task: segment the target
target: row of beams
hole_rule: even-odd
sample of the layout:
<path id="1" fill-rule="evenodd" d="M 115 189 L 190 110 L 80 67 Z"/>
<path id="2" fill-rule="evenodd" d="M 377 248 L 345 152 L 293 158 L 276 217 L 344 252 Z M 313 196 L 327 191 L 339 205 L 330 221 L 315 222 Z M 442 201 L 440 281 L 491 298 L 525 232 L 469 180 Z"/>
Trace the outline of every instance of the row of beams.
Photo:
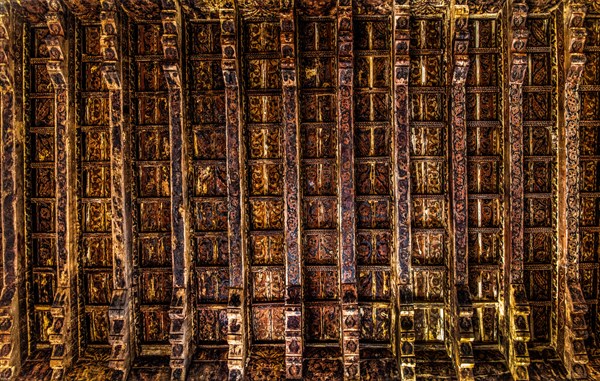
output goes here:
<path id="1" fill-rule="evenodd" d="M 112 0 L 103 0 L 101 16 L 105 82 L 110 92 L 112 224 L 115 282 L 110 311 L 112 355 L 111 365 L 127 375 L 134 352 L 132 329 L 131 262 L 129 207 L 125 183 L 127 147 L 123 122 L 123 94 L 118 66 L 116 8 Z M 171 153 L 171 186 L 174 296 L 171 307 L 172 379 L 184 379 L 191 353 L 191 321 L 184 316 L 191 316 L 187 273 L 190 263 L 188 229 L 184 127 L 180 58 L 181 15 L 174 1 L 164 0 L 162 9 L 164 62 L 163 68 L 169 88 L 169 105 Z M 342 313 L 344 376 L 347 380 L 360 378 L 358 342 L 360 321 L 356 287 L 354 173 L 352 87 L 353 83 L 352 6 L 348 0 L 338 0 L 338 108 L 340 173 Z M 242 379 L 246 354 L 244 262 L 242 189 L 240 178 L 243 174 L 240 151 L 241 132 L 237 50 L 237 14 L 233 2 L 226 2 L 220 12 L 223 55 L 222 65 L 226 88 L 230 272 L 230 294 L 228 310 L 228 330 L 230 379 Z M 59 262 L 59 289 L 52 312 L 54 317 L 52 366 L 58 379 L 70 364 L 76 342 L 65 336 L 72 319 L 73 289 L 73 253 L 68 245 L 73 219 L 70 194 L 61 190 L 72 189 L 69 152 L 73 152 L 68 110 L 69 90 L 64 72 L 62 12 L 58 0 L 48 0 L 50 12 L 47 16 L 51 57 L 48 68 L 55 89 L 57 145 L 57 250 Z M 528 308 L 523 285 L 523 227 L 522 86 L 526 65 L 524 50 L 527 38 L 525 23 L 527 6 L 517 3 L 512 6 L 512 39 L 509 83 L 510 185 L 511 246 L 509 363 L 515 379 L 527 379 Z M 283 102 L 285 138 L 286 234 L 287 259 L 286 332 L 286 369 L 288 378 L 301 378 L 301 331 L 298 185 L 299 181 L 296 53 L 294 43 L 295 31 L 293 5 L 284 0 L 281 5 Z M 397 247 L 398 304 L 401 309 L 399 354 L 405 378 L 414 378 L 414 325 L 410 273 L 410 230 L 408 88 L 409 64 L 408 9 L 396 5 L 394 10 L 395 60 L 395 188 L 398 217 L 396 229 Z M 465 81 L 468 67 L 465 7 L 456 6 L 456 31 L 452 107 L 453 170 L 452 183 L 454 250 L 456 266 L 453 270 L 453 299 L 459 303 L 452 312 L 456 360 L 461 378 L 471 378 L 472 332 L 459 331 L 463 320 L 470 321 L 466 266 L 466 162 Z M 575 43 L 582 44 L 576 10 L 570 21 L 573 44 L 566 89 L 565 105 L 567 178 L 571 185 L 578 183 L 578 114 L 577 87 L 583 62 Z M 10 82 L 5 79 L 0 61 L 0 83 L 2 91 L 3 156 L 14 154 L 13 108 Z M 567 187 L 565 195 L 567 207 L 567 247 L 576 248 L 578 244 L 578 196 L 576 187 Z M 14 281 L 16 244 L 13 236 L 3 241 L 5 292 Z M 13 213 L 2 217 L 3 236 L 15 230 L 16 219 L 12 218 L 16 204 L 4 192 L 3 209 Z M 16 193 L 14 160 L 13 155 L 2 166 L 2 187 Z M 568 285 L 576 284 L 577 263 L 575 251 L 566 251 Z M 573 325 L 569 334 L 570 345 L 574 349 L 581 340 L 581 327 Z M 580 356 L 569 362 L 564 353 L 570 373 L 576 375 L 586 359 Z M 13 373 L 18 360 L 10 358 L 6 369 Z M 568 298 L 579 301 L 575 287 Z M 15 304 L 15 298 L 9 295 L 7 305 Z M 0 6 L 0 21 L 7 14 Z"/>
<path id="2" fill-rule="evenodd" d="M 510 50 L 508 94 L 509 173 L 509 191 L 510 197 L 508 211 L 510 218 L 510 234 L 505 234 L 506 240 L 510 242 L 510 250 L 506 256 L 510 271 L 509 275 L 508 315 L 508 360 L 511 372 L 516 381 L 529 379 L 528 372 L 529 356 L 527 346 L 530 336 L 528 319 L 530 311 L 523 281 L 524 241 L 524 208 L 523 139 L 523 83 L 527 65 L 527 57 L 525 51 L 528 35 L 526 27 L 526 20 L 528 8 L 525 3 L 513 3 L 511 9 L 510 32 L 509 36 Z"/>
<path id="3" fill-rule="evenodd" d="M 451 94 L 452 99 L 451 116 L 451 166 L 452 174 L 451 178 L 452 218 L 453 267 L 451 271 L 450 314 L 449 318 L 451 325 L 448 336 L 452 342 L 453 357 L 459 378 L 463 380 L 473 379 L 473 372 L 474 362 L 472 344 L 474 337 L 472 323 L 473 309 L 468 285 L 467 266 L 467 162 L 466 91 L 465 84 L 469 68 L 468 45 L 469 41 L 468 22 L 468 6 L 455 5 L 453 9 L 453 25 L 454 30 L 453 53 L 454 68 L 453 72 Z"/>

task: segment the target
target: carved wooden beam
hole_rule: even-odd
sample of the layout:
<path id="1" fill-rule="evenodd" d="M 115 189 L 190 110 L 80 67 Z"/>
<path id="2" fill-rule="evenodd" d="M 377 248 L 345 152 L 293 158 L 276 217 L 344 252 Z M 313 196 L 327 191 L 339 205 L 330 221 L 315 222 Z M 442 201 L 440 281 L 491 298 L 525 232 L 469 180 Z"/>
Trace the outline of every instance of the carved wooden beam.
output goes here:
<path id="1" fill-rule="evenodd" d="M 355 207 L 353 111 L 353 27 L 352 0 L 338 0 L 337 6 L 338 56 L 338 94 L 337 98 L 338 116 L 339 174 L 340 198 L 339 202 L 341 217 L 339 242 L 341 247 L 341 267 L 342 317 L 342 346 L 344 373 L 344 380 L 356 380 L 360 379 L 359 349 L 360 319 L 358 305 L 355 244 Z"/>
<path id="2" fill-rule="evenodd" d="M 163 34 L 161 38 L 164 56 L 163 70 L 168 88 L 169 134 L 170 151 L 171 241 L 173 284 L 173 292 L 169 314 L 170 318 L 170 331 L 169 338 L 171 345 L 171 380 L 185 380 L 193 350 L 192 345 L 193 330 L 192 326 L 193 314 L 190 285 L 191 262 L 190 241 L 191 224 L 190 222 L 188 194 L 188 150 L 185 130 L 181 65 L 181 39 L 182 17 L 180 7 L 175 0 L 162 0 L 161 18 L 163 27 Z"/>
<path id="3" fill-rule="evenodd" d="M 473 309 L 468 285 L 467 268 L 467 243 L 468 239 L 467 222 L 467 164 L 466 91 L 465 84 L 469 69 L 468 43 L 469 39 L 468 24 L 469 8 L 465 5 L 455 5 L 452 10 L 453 16 L 454 39 L 453 46 L 453 73 L 451 93 L 452 98 L 451 102 L 451 158 L 452 222 L 453 268 L 451 272 L 452 286 L 450 304 L 451 308 L 449 321 L 453 324 L 450 328 L 449 337 L 452 342 L 452 351 L 458 377 L 462 380 L 472 380 L 474 363 L 472 344 L 474 337 L 472 322 Z"/>
<path id="4" fill-rule="evenodd" d="M 510 242 L 507 246 L 510 250 L 507 260 L 509 279 L 507 311 L 508 319 L 508 361 L 511 372 L 515 380 L 528 380 L 529 355 L 527 345 L 530 338 L 529 321 L 530 310 L 523 281 L 524 243 L 524 221 L 523 126 L 523 91 L 522 87 L 527 66 L 527 56 L 525 52 L 528 35 L 526 20 L 528 8 L 523 2 L 511 4 L 510 32 L 509 30 L 510 54 L 508 90 L 509 166 L 509 188 L 510 202 L 508 207 L 509 227 L 510 232 L 508 236 Z"/>
<path id="5" fill-rule="evenodd" d="M 121 72 L 119 61 L 117 7 L 114 0 L 101 0 L 101 34 L 100 41 L 103 60 L 103 80 L 109 92 L 109 115 L 111 150 L 111 198 L 113 273 L 114 285 L 109 312 L 109 341 L 111 345 L 111 355 L 109 359 L 109 366 L 118 371 L 117 375 L 122 381 L 127 378 L 135 352 L 133 325 L 132 286 L 132 250 L 131 201 L 126 179 L 130 176 L 128 169 L 129 152 L 128 133 L 124 122 L 123 107 L 123 94 Z"/>
<path id="6" fill-rule="evenodd" d="M 19 290 L 19 265 L 21 253 L 19 243 L 20 230 L 23 226 L 22 209 L 18 208 L 22 203 L 22 196 L 19 196 L 18 177 L 20 172 L 19 168 L 23 163 L 19 156 L 19 147 L 22 143 L 22 132 L 17 130 L 16 115 L 15 83 L 13 82 L 14 62 L 18 62 L 20 53 L 16 52 L 14 56 L 11 46 L 18 36 L 18 31 L 21 29 L 14 16 L 14 11 L 9 1 L 0 1 L 0 121 L 1 153 L 0 172 L 2 195 L 0 201 L 1 205 L 2 279 L 2 289 L 0 295 L 0 345 L 3 349 L 0 355 L 0 379 L 10 380 L 19 372 L 21 363 L 20 329 Z"/>
<path id="7" fill-rule="evenodd" d="M 394 98 L 395 116 L 394 141 L 395 145 L 394 170 L 396 210 L 395 237 L 397 292 L 397 296 L 395 302 L 399 311 L 399 323 L 397 332 L 399 336 L 397 352 L 399 356 L 402 380 L 416 380 L 415 370 L 416 362 L 414 350 L 415 332 L 411 259 L 411 236 L 410 165 L 409 84 L 410 72 L 410 58 L 409 54 L 410 42 L 410 21 L 409 6 L 394 5 Z"/>
<path id="8" fill-rule="evenodd" d="M 72 117 L 69 112 L 71 94 L 68 82 L 68 66 L 65 59 L 68 51 L 66 47 L 65 12 L 59 0 L 47 0 L 48 8 L 46 18 L 49 34 L 46 41 L 50 58 L 47 63 L 47 70 L 54 89 L 56 165 L 55 169 L 56 203 L 56 246 L 58 282 L 51 311 L 53 319 L 50 337 L 52 348 L 50 363 L 52 370 L 52 379 L 58 380 L 63 378 L 77 352 L 76 327 L 76 268 L 75 229 L 77 215 L 73 190 L 76 189 L 74 173 L 76 159 L 72 156 L 75 152 L 74 142 L 75 138 Z"/>
<path id="9" fill-rule="evenodd" d="M 559 215 L 558 220 L 561 246 L 562 258 L 559 258 L 559 287 L 558 326 L 564 328 L 558 330 L 558 351 L 562 358 L 570 379 L 588 379 L 586 365 L 588 359 L 584 341 L 588 334 L 585 319 L 587 308 L 579 280 L 579 265 L 580 243 L 579 229 L 580 213 L 580 164 L 579 159 L 580 103 L 579 86 L 586 58 L 583 52 L 586 35 L 584 20 L 586 13 L 586 6 L 580 3 L 569 3 L 565 5 L 566 13 L 567 60 L 565 89 L 564 94 L 564 138 L 560 139 L 564 147 L 559 147 L 559 166 L 566 172 L 565 181 L 559 184 Z"/>
<path id="10" fill-rule="evenodd" d="M 284 216 L 286 256 L 285 342 L 285 366 L 287 379 L 302 379 L 303 338 L 302 333 L 302 281 L 300 250 L 300 221 L 299 194 L 300 180 L 298 104 L 298 96 L 295 37 L 296 30 L 293 0 L 281 0 L 281 12 L 280 17 L 281 39 L 280 44 L 281 50 L 282 100 L 282 116 L 284 140 L 284 193 L 286 208 Z"/>
<path id="11" fill-rule="evenodd" d="M 245 246 L 242 230 L 242 204 L 244 197 L 241 181 L 244 172 L 242 163 L 243 157 L 240 144 L 242 133 L 237 37 L 238 33 L 238 13 L 234 0 L 225 0 L 221 6 L 219 13 L 221 26 L 222 66 L 225 87 L 227 174 L 228 200 L 229 205 L 228 214 L 229 249 L 229 298 L 227 315 L 228 319 L 227 337 L 229 348 L 228 359 L 229 381 L 241 381 L 244 376 L 246 354 L 247 350 L 246 303 L 246 282 L 244 270 Z"/>

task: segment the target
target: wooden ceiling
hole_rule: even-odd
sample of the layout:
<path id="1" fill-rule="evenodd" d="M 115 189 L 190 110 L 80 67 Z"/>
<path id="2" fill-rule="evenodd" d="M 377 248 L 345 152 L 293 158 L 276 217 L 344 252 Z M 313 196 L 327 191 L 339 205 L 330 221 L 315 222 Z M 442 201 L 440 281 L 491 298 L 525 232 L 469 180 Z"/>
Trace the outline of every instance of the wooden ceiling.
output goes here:
<path id="1" fill-rule="evenodd" d="M 600 69 L 600 2 L 596 0 L 453 0 L 298 0 L 0 0 L 0 166 L 1 206 L 0 380 L 277 380 L 281 379 L 356 380 L 485 380 L 579 380 L 600 378 Z"/>

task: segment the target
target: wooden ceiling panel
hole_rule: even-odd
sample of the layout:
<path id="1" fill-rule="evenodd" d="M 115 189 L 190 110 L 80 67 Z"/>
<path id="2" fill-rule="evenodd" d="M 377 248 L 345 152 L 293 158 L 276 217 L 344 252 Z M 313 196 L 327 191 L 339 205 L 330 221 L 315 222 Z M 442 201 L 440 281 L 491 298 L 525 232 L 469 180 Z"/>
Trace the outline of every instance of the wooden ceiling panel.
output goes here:
<path id="1" fill-rule="evenodd" d="M 100 376 L 117 380 L 314 379 L 590 379 L 600 374 L 597 327 L 600 208 L 599 88 L 600 4 L 569 1 L 430 1 L 388 2 L 375 0 L 303 1 L 154 0 L 134 1 L 0 1 L 0 87 L 2 291 L 0 295 L 0 379 L 81 380 Z"/>

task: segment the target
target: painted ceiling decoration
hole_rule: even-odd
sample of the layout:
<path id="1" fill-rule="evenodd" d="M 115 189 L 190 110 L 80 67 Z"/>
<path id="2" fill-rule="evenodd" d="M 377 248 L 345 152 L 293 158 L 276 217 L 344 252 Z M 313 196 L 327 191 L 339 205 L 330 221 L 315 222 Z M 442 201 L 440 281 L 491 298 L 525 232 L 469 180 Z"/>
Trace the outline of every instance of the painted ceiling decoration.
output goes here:
<path id="1" fill-rule="evenodd" d="M 0 0 L 0 380 L 9 380 L 459 380 L 598 380 L 600 371 L 600 0 Z"/>

